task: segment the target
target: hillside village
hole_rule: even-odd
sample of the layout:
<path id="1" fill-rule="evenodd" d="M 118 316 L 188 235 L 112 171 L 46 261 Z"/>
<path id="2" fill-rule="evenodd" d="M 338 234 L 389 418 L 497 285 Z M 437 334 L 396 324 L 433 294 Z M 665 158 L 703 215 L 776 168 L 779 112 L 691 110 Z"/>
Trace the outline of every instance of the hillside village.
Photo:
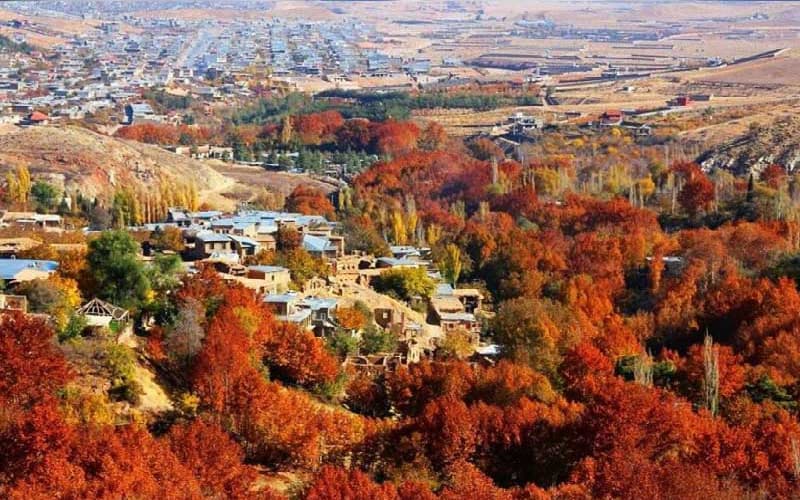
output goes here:
<path id="1" fill-rule="evenodd" d="M 343 333 L 358 341 L 363 327 L 346 329 L 337 320 L 337 310 L 358 304 L 366 309 L 375 327 L 385 330 L 397 339 L 391 352 L 360 353 L 356 348 L 342 360 L 345 364 L 368 370 L 381 370 L 434 357 L 449 335 L 462 335 L 467 351 L 459 354 L 488 362 L 498 353 L 496 346 L 485 343 L 481 335 L 490 314 L 482 308 L 483 295 L 478 289 L 456 288 L 444 282 L 440 272 L 430 259 L 430 249 L 411 246 L 392 246 L 388 257 L 345 252 L 345 242 L 334 223 L 321 216 L 308 216 L 297 213 L 243 210 L 232 213 L 217 211 L 192 212 L 181 208 L 169 208 L 166 221 L 127 229 L 132 232 L 150 234 L 151 238 L 142 242 L 138 258 L 147 263 L 155 253 L 151 240 L 173 231 L 178 238 L 183 272 L 191 274 L 203 267 L 213 268 L 225 283 L 238 283 L 260 295 L 279 319 L 296 325 L 326 340 Z M 21 258 L 20 254 L 36 250 L 42 243 L 30 238 L 0 238 L 0 276 L 5 282 L 4 309 L 27 311 L 27 298 L 13 293 L 22 283 L 45 279 L 57 271 L 59 262 Z M 287 267 L 257 264 L 258 258 L 276 251 L 286 235 L 295 233 L 303 250 L 323 264 L 324 272 L 304 280 L 295 278 Z M 413 295 L 406 300 L 376 292 L 371 286 L 374 279 L 391 270 L 398 271 L 417 270 L 432 284 L 426 295 Z M 63 232 L 61 216 L 5 212 L 0 220 L 1 227 L 30 231 Z M 115 312 L 121 308 L 93 297 L 74 311 L 88 318 L 92 327 L 99 321 L 88 312 L 95 303 Z M 123 313 L 103 312 L 106 322 L 117 321 Z M 68 250 L 85 249 L 85 245 L 66 244 Z M 125 321 L 134 322 L 137 318 L 124 311 Z M 147 325 L 130 324 L 128 328 L 147 329 Z M 59 244 L 49 245 L 59 250 Z"/>

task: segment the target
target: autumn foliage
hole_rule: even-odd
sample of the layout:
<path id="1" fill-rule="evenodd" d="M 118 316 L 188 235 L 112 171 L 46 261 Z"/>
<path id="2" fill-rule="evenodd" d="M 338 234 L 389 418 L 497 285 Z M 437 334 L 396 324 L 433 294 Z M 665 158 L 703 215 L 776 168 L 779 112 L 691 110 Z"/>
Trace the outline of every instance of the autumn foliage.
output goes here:
<path id="1" fill-rule="evenodd" d="M 289 493 L 311 499 L 776 498 L 796 497 L 800 475 L 800 340 L 800 228 L 787 200 L 789 177 L 785 169 L 769 167 L 760 181 L 727 180 L 692 163 L 658 165 L 642 153 L 625 173 L 618 164 L 578 163 L 579 155 L 600 146 L 617 161 L 627 138 L 619 132 L 601 143 L 575 139 L 568 154 L 542 138 L 538 158 L 509 158 L 487 138 L 458 146 L 436 126 L 342 118 L 337 112 L 288 117 L 284 126 L 294 141 L 321 146 L 332 143 L 381 153 L 381 160 L 354 179 L 347 207 L 337 212 L 324 193 L 300 186 L 287 198 L 287 210 L 339 218 L 348 246 L 386 251 L 387 244 L 427 246 L 436 265 L 458 267 L 456 286 L 479 288 L 485 297 L 483 342 L 497 344 L 498 355 L 438 357 L 382 370 L 361 370 L 340 360 L 326 341 L 301 328 L 279 322 L 255 292 L 222 281 L 211 267 L 199 265 L 166 300 L 166 317 L 193 317 L 194 346 L 175 364 L 169 336 L 179 329 L 168 320 L 151 332 L 139 354 L 175 387 L 175 411 L 147 426 L 130 421 L 112 423 L 86 417 L 67 394 L 79 371 L 70 366 L 46 323 L 17 314 L 2 314 L 0 325 L 0 493 L 5 497 L 224 498 L 275 497 L 265 484 L 283 474 L 298 478 Z M 341 307 L 336 326 L 347 334 L 375 328 L 362 308 Z M 282 125 L 238 129 L 239 140 L 257 142 L 284 132 Z M 299 260 L 300 233 L 285 230 L 278 235 L 278 250 Z M 427 271 L 420 270 L 420 291 L 399 298 L 433 294 Z M 739 212 L 721 213 L 720 194 L 726 191 Z M 76 264 L 67 273 L 82 274 Z"/>
<path id="2" fill-rule="evenodd" d="M 329 199 L 321 190 L 305 185 L 299 185 L 293 190 L 291 194 L 287 197 L 285 207 L 288 211 L 301 213 L 307 215 L 322 215 L 332 219 L 335 218 L 335 210 Z"/>

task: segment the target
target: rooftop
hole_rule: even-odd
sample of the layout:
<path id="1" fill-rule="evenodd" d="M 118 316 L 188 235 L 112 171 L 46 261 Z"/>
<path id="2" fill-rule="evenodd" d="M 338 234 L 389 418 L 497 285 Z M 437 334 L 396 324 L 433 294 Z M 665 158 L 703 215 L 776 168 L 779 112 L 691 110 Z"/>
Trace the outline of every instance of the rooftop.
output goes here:
<path id="1" fill-rule="evenodd" d="M 255 266 L 249 266 L 248 269 L 259 272 L 268 273 L 273 273 L 286 271 L 288 273 L 288 269 L 284 267 L 278 266 L 260 265 Z"/>
<path id="2" fill-rule="evenodd" d="M 36 270 L 49 273 L 55 272 L 58 267 L 58 263 L 54 261 L 19 259 L 0 259 L 0 279 L 7 280 L 14 280 L 20 272 L 27 270 Z"/>

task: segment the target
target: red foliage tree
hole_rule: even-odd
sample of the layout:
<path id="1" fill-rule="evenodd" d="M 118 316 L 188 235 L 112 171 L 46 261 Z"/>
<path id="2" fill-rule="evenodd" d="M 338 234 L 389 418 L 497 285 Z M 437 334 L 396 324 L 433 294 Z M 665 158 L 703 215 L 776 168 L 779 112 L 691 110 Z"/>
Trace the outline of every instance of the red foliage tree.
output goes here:
<path id="1" fill-rule="evenodd" d="M 683 185 L 678 196 L 678 201 L 683 209 L 690 215 L 694 216 L 699 212 L 707 209 L 714 200 L 715 192 L 714 185 L 702 171 L 697 164 L 685 162 L 681 162 L 672 166 L 672 171 L 681 176 L 683 180 Z"/>
<path id="2" fill-rule="evenodd" d="M 436 122 L 430 122 L 422 132 L 420 139 L 420 148 L 431 151 L 441 149 L 446 143 L 448 139 L 447 132 L 443 126 Z"/>
<path id="3" fill-rule="evenodd" d="M 771 189 L 778 189 L 786 180 L 788 176 L 786 170 L 782 165 L 772 164 L 762 171 L 760 175 L 760 180 L 768 185 Z"/>
<path id="4" fill-rule="evenodd" d="M 330 219 L 335 219 L 335 209 L 328 198 L 322 191 L 312 187 L 304 185 L 298 185 L 287 198 L 285 204 L 286 209 L 293 212 L 298 212 L 307 215 L 322 215 Z"/>
<path id="5" fill-rule="evenodd" d="M 411 122 L 402 122 L 389 120 L 375 125 L 372 134 L 373 145 L 375 152 L 382 155 L 395 156 L 409 152 L 415 149 L 420 136 L 420 131 L 418 127 Z"/>
<path id="6" fill-rule="evenodd" d="M 176 126 L 152 123 L 145 123 L 143 124 L 138 124 L 122 127 L 116 132 L 116 136 L 120 138 L 125 139 L 152 144 L 167 145 L 174 145 L 178 143 L 180 138 L 181 132 Z"/>
<path id="7" fill-rule="evenodd" d="M 256 478 L 256 473 L 243 464 L 244 454 L 240 447 L 217 425 L 198 420 L 191 423 L 173 426 L 170 430 L 167 439 L 170 447 L 177 458 L 192 471 L 194 477 L 198 479 L 204 497 L 213 498 L 238 498 L 247 496 Z"/>
<path id="8" fill-rule="evenodd" d="M 475 451 L 477 444 L 477 436 L 475 423 L 468 407 L 461 401 L 454 398 L 440 398 L 427 405 L 416 421 L 415 426 L 425 437 L 425 443 L 429 456 L 436 467 L 448 467 L 458 462 L 468 460 Z"/>
<path id="9" fill-rule="evenodd" d="M 17 312 L 4 312 L 0 317 L 0 406 L 7 411 L 26 410 L 36 403 L 51 397 L 70 379 L 71 372 L 62 354 L 56 349 L 53 331 L 42 320 L 33 318 Z"/>
<path id="10" fill-rule="evenodd" d="M 339 370 L 339 364 L 337 360 L 326 348 L 322 340 L 316 337 L 310 332 L 300 329 L 293 325 L 283 324 L 275 327 L 265 343 L 265 361 L 274 375 L 280 379 L 303 385 L 311 385 L 334 382 Z"/>
<path id="11" fill-rule="evenodd" d="M 318 145 L 326 142 L 330 142 L 345 123 L 343 118 L 339 112 L 335 111 L 326 111 L 324 112 L 304 115 L 293 117 L 292 123 L 293 123 L 297 136 L 302 144 L 309 145 Z"/>
<path id="12" fill-rule="evenodd" d="M 398 494 L 394 487 L 387 483 L 380 485 L 374 482 L 365 474 L 357 470 L 348 471 L 340 468 L 327 466 L 322 468 L 316 476 L 305 496 L 306 500 L 346 500 L 357 499 L 394 500 L 398 499 Z"/>
<path id="13" fill-rule="evenodd" d="M 372 140 L 372 134 L 369 120 L 361 118 L 354 118 L 346 121 L 338 131 L 336 140 L 338 145 L 343 149 L 349 149 L 355 151 L 366 151 L 369 147 Z"/>

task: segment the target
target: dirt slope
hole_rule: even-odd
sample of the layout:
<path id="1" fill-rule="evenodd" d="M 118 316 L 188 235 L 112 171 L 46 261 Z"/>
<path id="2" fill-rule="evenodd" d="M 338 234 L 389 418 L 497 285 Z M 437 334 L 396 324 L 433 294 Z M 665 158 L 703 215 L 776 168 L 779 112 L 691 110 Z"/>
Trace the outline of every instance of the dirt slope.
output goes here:
<path id="1" fill-rule="evenodd" d="M 193 160 L 167 151 L 159 147 L 108 137 L 76 126 L 44 126 L 28 128 L 6 127 L 0 131 L 0 175 L 20 165 L 27 165 L 34 177 L 43 176 L 71 191 L 78 190 L 86 196 L 105 196 L 122 187 L 137 185 L 157 187 L 161 182 L 193 183 L 201 193 L 201 199 L 224 205 L 225 201 L 219 195 L 236 184 L 234 180 L 214 170 L 211 162 Z"/>

